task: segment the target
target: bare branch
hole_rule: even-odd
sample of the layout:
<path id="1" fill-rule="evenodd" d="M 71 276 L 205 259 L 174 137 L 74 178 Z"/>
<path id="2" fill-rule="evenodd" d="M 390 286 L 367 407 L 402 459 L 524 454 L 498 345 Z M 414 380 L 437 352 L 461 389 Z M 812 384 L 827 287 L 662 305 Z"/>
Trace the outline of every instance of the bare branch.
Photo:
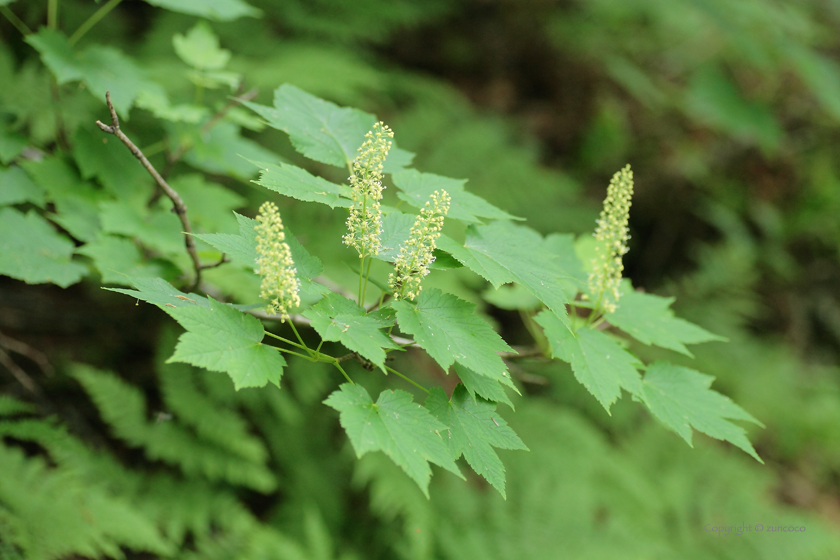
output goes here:
<path id="1" fill-rule="evenodd" d="M 195 273 L 195 278 L 190 287 L 190 291 L 196 288 L 200 282 L 202 266 L 198 256 L 192 233 L 191 225 L 187 215 L 187 208 L 183 201 L 176 191 L 171 188 L 166 181 L 156 170 L 136 145 L 120 130 L 118 117 L 110 97 L 110 93 L 106 91 L 106 100 L 111 116 L 112 125 L 108 126 L 97 119 L 96 123 L 103 132 L 115 135 L 131 152 L 135 156 L 154 179 L 158 185 L 173 203 L 173 210 L 178 216 L 181 222 L 185 239 L 185 247 L 192 260 Z"/>
<path id="2" fill-rule="evenodd" d="M 28 374 L 14 362 L 5 350 L 0 349 L 0 362 L 9 372 L 13 374 L 18 381 L 28 390 L 34 394 L 39 395 L 41 393 L 39 388 Z"/>
<path id="3" fill-rule="evenodd" d="M 52 377 L 55 371 L 45 354 L 22 342 L 0 333 L 0 346 L 4 349 L 24 356 L 36 363 L 47 377 Z"/>

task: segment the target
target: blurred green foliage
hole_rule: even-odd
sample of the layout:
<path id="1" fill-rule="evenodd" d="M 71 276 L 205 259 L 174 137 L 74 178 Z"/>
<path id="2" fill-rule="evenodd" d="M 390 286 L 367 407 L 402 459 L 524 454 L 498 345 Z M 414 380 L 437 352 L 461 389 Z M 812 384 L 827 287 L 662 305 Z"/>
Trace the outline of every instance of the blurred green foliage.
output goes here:
<path id="1" fill-rule="evenodd" d="M 837 133 L 840 122 L 839 1 L 609 0 L 566 2 L 456 2 L 169 0 L 122 3 L 81 37 L 73 33 L 108 2 L 52 1 L 0 3 L 5 19 L 0 22 L 0 227 L 26 233 L 24 241 L 0 254 L 2 274 L 62 285 L 88 279 L 66 291 L 0 278 L 0 321 L 4 395 L 0 396 L 0 558 L 139 557 L 220 558 L 788 558 L 837 558 L 840 511 L 840 162 Z M 465 483 L 438 469 L 426 499 L 412 481 L 379 454 L 355 462 L 333 415 L 321 403 L 332 386 L 326 370 L 289 360 L 289 390 L 234 390 L 227 377 L 164 362 L 175 341 L 159 315 L 96 288 L 101 283 L 128 285 L 112 268 L 176 279 L 190 268 L 176 219 L 161 199 L 148 204 L 153 183 L 125 149 L 93 127 L 96 119 L 109 122 L 102 91 L 110 87 L 125 129 L 186 198 L 197 233 L 238 231 L 231 209 L 252 212 L 266 195 L 250 183 L 258 171 L 248 162 L 283 159 L 340 182 L 341 172 L 302 160 L 286 138 L 227 100 L 256 88 L 264 106 L 280 82 L 383 117 L 422 170 L 468 180 L 468 188 L 541 231 L 590 232 L 610 172 L 629 160 L 637 179 L 626 273 L 637 287 L 675 297 L 678 313 L 730 341 L 691 348 L 697 359 L 683 364 L 716 377 L 718 387 L 767 426 L 749 434 L 766 466 L 700 435 L 691 450 L 630 402 L 618 402 L 608 417 L 561 363 L 519 361 L 514 374 L 525 396 L 512 398 L 511 425 L 532 452 L 500 452 L 507 469 L 507 502 L 476 476 Z M 344 229 L 321 208 L 277 197 L 288 226 L 301 242 L 337 251 L 320 255 L 330 278 L 352 278 L 337 240 Z M 457 272 L 428 280 L 482 307 L 510 341 L 528 341 L 524 323 L 485 284 Z M 253 277 L 222 266 L 204 273 L 219 295 L 242 301 L 255 291 Z M 7 256 L 46 237 L 54 244 L 37 271 L 19 271 Z M 806 533 L 718 535 L 707 526 L 806 526 Z M 634 350 L 648 361 L 665 351 L 639 344 Z M 209 245 L 198 245 L 204 258 L 218 255 Z"/>

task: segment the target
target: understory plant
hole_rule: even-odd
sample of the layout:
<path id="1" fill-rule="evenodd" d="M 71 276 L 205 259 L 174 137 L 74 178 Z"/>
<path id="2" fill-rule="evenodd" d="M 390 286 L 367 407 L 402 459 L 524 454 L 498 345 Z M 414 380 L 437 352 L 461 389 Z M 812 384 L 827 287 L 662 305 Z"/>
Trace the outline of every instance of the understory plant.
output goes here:
<path id="1" fill-rule="evenodd" d="M 392 129 L 369 114 L 322 100 L 288 84 L 276 90 L 274 107 L 244 102 L 271 126 L 285 132 L 301 155 L 327 166 L 347 167 L 349 184 L 339 184 L 284 162 L 252 162 L 261 170 L 257 185 L 302 202 L 328 205 L 348 228 L 341 242 L 355 253 L 356 286 L 343 286 L 324 279 L 316 247 L 305 247 L 285 228 L 277 204 L 265 202 L 255 219 L 238 214 L 239 234 L 188 233 L 218 251 L 215 260 L 260 278 L 261 291 L 239 307 L 200 293 L 183 293 L 162 278 L 130 277 L 134 289 L 108 288 L 159 306 L 185 329 L 170 360 L 228 374 L 237 389 L 281 384 L 287 355 L 331 365 L 339 376 L 334 390 L 323 403 L 336 411 L 357 456 L 381 450 L 427 493 L 433 463 L 463 478 L 456 460 L 463 456 L 471 468 L 505 496 L 505 467 L 493 448 L 528 450 L 497 409 L 499 402 L 513 407 L 507 391 L 520 392 L 507 364 L 520 358 L 553 358 L 570 364 L 576 378 L 608 412 L 625 391 L 691 446 L 693 429 L 734 444 L 761 462 L 737 420 L 761 423 L 711 387 L 712 377 L 666 360 L 645 364 L 628 349 L 627 337 L 691 356 L 686 345 L 722 339 L 672 314 L 670 299 L 636 291 L 622 275 L 634 178 L 629 166 L 613 175 L 593 239 L 553 233 L 545 238 L 465 188 L 465 182 L 409 168 L 412 155 L 396 147 Z M 469 301 L 435 286 L 431 278 L 465 268 L 499 288 L 498 301 L 527 295 L 536 303 L 520 315 L 534 338 L 532 348 L 515 351 Z M 412 370 L 394 367 L 395 355 L 406 354 L 414 364 L 426 355 L 455 380 L 448 387 L 423 384 Z M 368 375 L 351 375 L 345 366 L 351 362 L 390 378 L 391 387 L 372 397 L 365 385 Z M 113 125 L 99 125 L 107 132 L 119 132 L 119 121 L 112 109 Z M 387 176 L 397 194 L 384 205 Z"/>

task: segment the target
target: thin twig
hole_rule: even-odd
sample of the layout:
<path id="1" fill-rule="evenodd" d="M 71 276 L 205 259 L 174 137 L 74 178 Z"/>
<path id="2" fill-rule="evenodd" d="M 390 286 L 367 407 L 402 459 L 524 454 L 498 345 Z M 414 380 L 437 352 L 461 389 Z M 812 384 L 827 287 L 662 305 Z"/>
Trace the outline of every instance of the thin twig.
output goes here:
<path id="1" fill-rule="evenodd" d="M 225 254 L 223 254 L 218 262 L 210 264 L 204 264 L 200 266 L 202 270 L 210 269 L 218 267 L 226 263 L 231 261 Z"/>
<path id="2" fill-rule="evenodd" d="M 203 133 L 209 132 L 214 126 L 226 116 L 229 111 L 243 101 L 250 101 L 257 97 L 259 90 L 255 88 L 247 92 L 241 94 L 237 92 L 236 96 L 229 99 L 227 103 L 202 126 L 201 131 Z"/>
<path id="3" fill-rule="evenodd" d="M 187 209 L 183 201 L 176 191 L 171 188 L 165 180 L 157 171 L 134 143 L 120 130 L 118 117 L 110 97 L 110 93 L 106 91 L 106 100 L 111 116 L 112 125 L 108 126 L 97 119 L 96 123 L 103 132 L 115 135 L 131 152 L 135 156 L 154 179 L 159 186 L 173 203 L 173 210 L 178 216 L 181 222 L 185 239 L 185 247 L 191 258 L 195 272 L 195 278 L 189 289 L 191 291 L 199 285 L 201 277 L 201 271 L 203 267 L 199 259 L 192 234 L 192 229 L 187 214 Z"/>
<path id="4" fill-rule="evenodd" d="M 24 356 L 36 363 L 47 377 L 53 377 L 55 369 L 50 363 L 45 354 L 22 342 L 0 333 L 0 346 L 4 349 Z"/>
<path id="5" fill-rule="evenodd" d="M 0 349 L 0 363 L 13 374 L 20 383 L 28 390 L 34 394 L 40 395 L 40 390 L 30 376 L 12 360 L 10 356 L 4 350 Z"/>

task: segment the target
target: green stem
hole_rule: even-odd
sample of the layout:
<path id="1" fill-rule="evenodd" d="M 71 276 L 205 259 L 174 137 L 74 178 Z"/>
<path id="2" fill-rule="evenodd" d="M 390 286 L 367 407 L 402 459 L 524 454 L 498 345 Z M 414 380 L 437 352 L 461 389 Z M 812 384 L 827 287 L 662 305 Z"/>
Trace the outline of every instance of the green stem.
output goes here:
<path id="1" fill-rule="evenodd" d="M 51 29 L 57 29 L 58 19 L 58 0 L 48 0 L 47 22 L 47 26 Z"/>
<path id="2" fill-rule="evenodd" d="M 265 334 L 274 338 L 281 341 L 306 351 L 309 352 L 308 348 L 290 340 L 286 339 L 268 331 L 265 331 Z"/>
<path id="3" fill-rule="evenodd" d="M 161 140 L 150 145 L 142 151 L 147 158 L 151 157 L 165 150 L 166 148 L 166 144 L 165 140 Z"/>
<path id="4" fill-rule="evenodd" d="M 341 367 L 340 363 L 336 360 L 334 360 L 333 364 L 344 376 L 351 385 L 355 385 L 355 384 L 344 369 Z"/>
<path id="5" fill-rule="evenodd" d="M 313 355 L 313 352 L 306 345 L 304 341 L 303 341 L 296 328 L 293 321 L 289 318 L 289 324 L 301 345 L 310 355 Z"/>
<path id="6" fill-rule="evenodd" d="M 321 357 L 320 350 L 324 342 L 324 340 L 322 339 L 315 350 L 315 356 L 320 362 Z"/>
<path id="7" fill-rule="evenodd" d="M 295 351 L 275 346 L 269 346 L 280 352 L 282 352 L 297 356 L 310 361 L 316 361 L 310 356 L 304 355 Z"/>
<path id="8" fill-rule="evenodd" d="M 82 24 L 72 35 L 69 40 L 70 46 L 74 45 L 94 26 L 118 5 L 123 1 L 121 0 L 111 0 L 101 7 Z"/>
<path id="9" fill-rule="evenodd" d="M 359 270 L 359 285 L 357 299 L 358 305 L 363 307 L 362 294 L 363 289 L 364 265 L 365 255 L 362 255 Z"/>
<path id="10" fill-rule="evenodd" d="M 0 13 L 4 16 L 11 22 L 14 27 L 24 35 L 28 35 L 32 33 L 31 29 L 6 6 L 4 5 L 0 5 Z"/>
<path id="11" fill-rule="evenodd" d="M 373 257 L 369 257 L 367 268 L 365 272 L 365 277 L 364 286 L 362 290 L 362 297 L 360 303 L 361 306 L 364 306 L 364 303 L 368 281 L 370 275 L 370 271 L 373 260 Z"/>
<path id="12" fill-rule="evenodd" d="M 427 393 L 430 393 L 430 391 L 421 385 L 394 369 L 387 366 L 385 366 L 385 369 L 392 373 L 396 374 L 396 375 L 418 388 Z"/>

